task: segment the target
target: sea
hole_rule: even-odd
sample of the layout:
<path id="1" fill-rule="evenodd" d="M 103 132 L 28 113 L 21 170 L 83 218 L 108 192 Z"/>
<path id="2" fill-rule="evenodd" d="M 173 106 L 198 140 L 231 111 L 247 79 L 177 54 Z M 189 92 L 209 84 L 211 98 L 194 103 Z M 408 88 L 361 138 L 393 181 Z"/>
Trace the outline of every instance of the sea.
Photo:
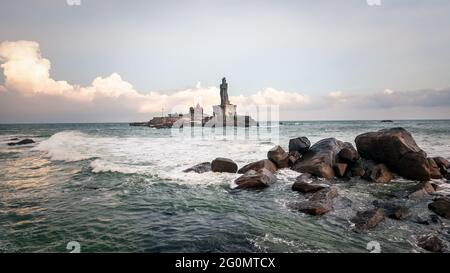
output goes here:
<path id="1" fill-rule="evenodd" d="M 233 181 L 240 175 L 227 173 L 184 173 L 185 168 L 220 157 L 231 158 L 241 167 L 248 163 L 266 158 L 268 150 L 278 144 L 287 150 L 289 139 L 301 136 L 307 136 L 312 143 L 324 138 L 332 137 L 353 143 L 358 134 L 390 127 L 403 127 L 410 131 L 418 144 L 430 157 L 439 156 L 450 159 L 450 120 L 410 120 L 385 123 L 378 121 L 291 121 L 248 128 L 204 128 L 156 129 L 145 127 L 132 127 L 124 123 L 78 124 L 0 124 L 0 252 L 270 252 L 320 253 L 325 252 L 370 252 L 374 243 L 380 252 L 424 252 L 417 244 L 418 237 L 434 233 L 450 242 L 450 221 L 435 217 L 427 207 L 433 196 L 417 200 L 403 199 L 401 193 L 418 183 L 397 177 L 389 184 L 377 184 L 357 179 L 346 181 L 334 181 L 339 192 L 332 211 L 324 216 L 310 216 L 295 210 L 292 205 L 308 198 L 290 189 L 299 173 L 285 168 L 277 172 L 277 182 L 265 189 L 253 190 L 236 190 Z M 358 211 L 372 208 L 373 200 L 404 202 L 412 211 L 411 219 L 401 221 L 386 219 L 371 231 L 357 232 L 351 220 Z M 15 138 L 21 139 L 30 138 L 37 143 L 21 146 L 7 146 Z M 446 179 L 433 181 L 441 185 L 437 195 L 448 195 L 450 191 Z M 416 219 L 431 219 L 428 224 L 420 224 Z"/>

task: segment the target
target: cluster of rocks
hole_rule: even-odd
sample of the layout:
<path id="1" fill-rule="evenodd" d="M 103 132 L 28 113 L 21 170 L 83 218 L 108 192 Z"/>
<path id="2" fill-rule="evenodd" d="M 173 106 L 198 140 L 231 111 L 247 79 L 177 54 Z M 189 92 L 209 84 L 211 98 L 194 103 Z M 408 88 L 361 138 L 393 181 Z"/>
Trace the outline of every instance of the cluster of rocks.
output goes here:
<path id="1" fill-rule="evenodd" d="M 302 212 L 312 215 L 322 215 L 332 210 L 334 201 L 338 195 L 338 189 L 330 183 L 336 180 L 349 180 L 354 177 L 376 183 L 389 183 L 396 176 L 419 182 L 410 191 L 407 197 L 411 199 L 421 198 L 435 193 L 439 186 L 429 180 L 445 178 L 450 181 L 450 162 L 442 157 L 431 158 L 418 146 L 410 133 L 402 128 L 392 128 L 358 135 L 355 140 L 356 148 L 350 143 L 341 141 L 335 138 L 329 138 L 321 140 L 312 145 L 307 137 L 303 136 L 289 140 L 289 151 L 287 152 L 280 146 L 276 146 L 267 152 L 267 158 L 246 165 L 239 169 L 236 163 L 230 159 L 224 158 L 217 158 L 211 162 L 202 163 L 186 170 L 201 173 L 207 171 L 237 173 L 242 174 L 234 181 L 237 189 L 264 188 L 269 186 L 277 180 L 275 173 L 281 168 L 289 168 L 300 173 L 291 189 L 306 194 L 307 200 L 297 203 L 291 206 Z M 372 209 L 357 212 L 355 217 L 351 219 L 357 231 L 361 231 L 374 228 L 387 217 L 396 220 L 403 220 L 409 218 L 411 214 L 407 207 L 393 204 L 386 204 L 375 202 Z M 450 219 L 450 201 L 445 198 L 437 198 L 427 207 L 442 218 Z M 417 245 L 429 251 L 443 251 L 443 244 L 437 236 L 424 236 Z"/>

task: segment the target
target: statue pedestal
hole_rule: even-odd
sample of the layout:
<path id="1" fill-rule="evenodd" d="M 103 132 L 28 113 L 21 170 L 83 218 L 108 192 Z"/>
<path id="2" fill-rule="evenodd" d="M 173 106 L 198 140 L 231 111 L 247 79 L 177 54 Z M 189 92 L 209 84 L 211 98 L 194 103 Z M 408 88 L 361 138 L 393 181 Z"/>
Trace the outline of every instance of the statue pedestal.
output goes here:
<path id="1" fill-rule="evenodd" d="M 213 106 L 213 112 L 216 126 L 233 126 L 235 125 L 236 113 L 236 105 L 231 104 L 228 104 L 224 105 L 217 105 Z"/>

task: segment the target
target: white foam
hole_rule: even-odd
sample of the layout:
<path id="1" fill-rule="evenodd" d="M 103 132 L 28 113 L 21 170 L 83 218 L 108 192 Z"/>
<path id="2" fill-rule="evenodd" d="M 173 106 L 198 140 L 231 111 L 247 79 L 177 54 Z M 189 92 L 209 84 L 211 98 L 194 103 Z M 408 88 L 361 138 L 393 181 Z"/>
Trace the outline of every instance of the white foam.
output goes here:
<path id="1" fill-rule="evenodd" d="M 220 139 L 181 139 L 174 137 L 151 138 L 147 137 L 114 137 L 96 136 L 74 131 L 66 131 L 57 133 L 33 148 L 43 152 L 53 160 L 60 160 L 70 162 L 89 159 L 95 159 L 90 164 L 91 170 L 96 173 L 109 172 L 148 174 L 177 183 L 203 185 L 229 183 L 240 175 L 234 174 L 222 174 L 210 172 L 201 174 L 193 173 L 184 173 L 183 170 L 201 162 L 210 161 L 217 157 L 227 157 L 233 159 L 241 167 L 247 163 L 265 158 L 268 150 L 274 145 L 267 143 L 256 143 L 250 140 L 238 140 L 232 141 Z"/>
<path id="2" fill-rule="evenodd" d="M 110 162 L 99 159 L 97 159 L 92 162 L 91 161 L 90 167 L 92 168 L 92 172 L 96 173 L 109 172 L 115 172 L 127 174 L 138 173 L 141 171 L 138 169 L 120 165 Z"/>
<path id="3" fill-rule="evenodd" d="M 75 131 L 63 131 L 55 134 L 48 139 L 42 142 L 37 146 L 33 149 L 45 152 L 53 160 L 58 160 L 71 162 L 76 161 L 87 159 L 95 157 L 95 148 L 93 145 L 89 145 L 90 141 L 89 137 L 82 133 Z"/>

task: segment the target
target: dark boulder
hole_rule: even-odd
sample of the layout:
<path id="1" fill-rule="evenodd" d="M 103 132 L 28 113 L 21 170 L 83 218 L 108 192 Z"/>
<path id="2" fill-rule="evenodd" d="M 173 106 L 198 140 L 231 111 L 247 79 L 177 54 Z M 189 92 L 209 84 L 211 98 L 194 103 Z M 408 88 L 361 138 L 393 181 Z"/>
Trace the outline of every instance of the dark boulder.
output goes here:
<path id="1" fill-rule="evenodd" d="M 289 153 L 296 151 L 302 154 L 306 153 L 309 149 L 311 145 L 311 144 L 308 138 L 306 137 L 297 137 L 299 138 L 291 139 L 289 142 Z"/>
<path id="2" fill-rule="evenodd" d="M 18 142 L 11 142 L 6 144 L 10 146 L 23 145 L 32 144 L 36 142 L 31 139 L 24 139 Z"/>
<path id="3" fill-rule="evenodd" d="M 375 228 L 379 223 L 385 219 L 385 214 L 383 209 L 381 208 L 377 208 L 365 211 L 357 212 L 357 214 L 352 220 L 353 224 L 354 222 L 357 230 L 367 230 Z"/>
<path id="4" fill-rule="evenodd" d="M 430 170 L 430 177 L 433 179 L 441 179 L 443 177 L 441 171 L 441 170 L 438 165 L 435 161 L 435 160 L 431 158 L 427 158 L 429 164 Z"/>
<path id="5" fill-rule="evenodd" d="M 358 160 L 358 161 L 352 164 L 349 169 L 350 172 L 352 177 L 363 177 L 365 174 L 365 170 L 361 160 Z"/>
<path id="6" fill-rule="evenodd" d="M 278 168 L 284 168 L 288 167 L 289 155 L 289 154 L 284 151 L 280 146 L 276 146 L 270 150 L 269 151 L 267 155 L 268 159 L 272 161 Z"/>
<path id="7" fill-rule="evenodd" d="M 227 158 L 217 158 L 213 160 L 211 164 L 211 168 L 213 172 L 221 172 L 236 173 L 238 169 L 238 167 L 236 163 L 232 160 Z"/>
<path id="8" fill-rule="evenodd" d="M 421 237 L 418 241 L 418 246 L 428 251 L 436 253 L 445 251 L 446 247 L 445 243 L 438 237 L 435 235 L 426 235 L 428 236 Z"/>
<path id="9" fill-rule="evenodd" d="M 203 173 L 211 171 L 211 163 L 209 162 L 204 162 L 199 164 L 198 164 L 183 171 L 184 172 L 188 172 Z"/>
<path id="10" fill-rule="evenodd" d="M 320 190 L 313 194 L 311 198 L 307 201 L 302 202 L 295 204 L 295 208 L 300 211 L 312 215 L 321 215 L 326 213 L 332 210 L 333 204 L 333 200 L 338 196 L 337 187 L 331 186 Z"/>
<path id="11" fill-rule="evenodd" d="M 302 156 L 298 151 L 292 151 L 294 152 L 289 152 L 289 157 L 288 164 L 291 168 Z"/>
<path id="12" fill-rule="evenodd" d="M 376 164 L 372 161 L 368 160 L 361 160 L 364 170 L 363 180 L 364 179 L 372 182 L 379 183 L 386 183 L 390 182 L 393 178 L 393 175 L 385 165 L 380 163 L 381 164 Z"/>
<path id="13" fill-rule="evenodd" d="M 336 162 L 337 155 L 344 146 L 344 143 L 334 138 L 330 138 L 321 140 L 313 145 L 308 152 L 304 154 L 302 158 L 298 160 L 292 168 L 294 170 L 303 173 L 310 173 L 319 177 L 330 178 L 335 177 L 335 173 L 333 168 Z"/>
<path id="14" fill-rule="evenodd" d="M 450 168 L 450 162 L 446 159 L 442 157 L 434 157 L 433 159 L 438 166 L 441 170 L 441 171 L 445 171 L 445 170 Z"/>
<path id="15" fill-rule="evenodd" d="M 345 142 L 344 144 L 344 148 L 342 148 L 338 155 L 340 160 L 345 163 L 351 164 L 352 163 L 356 162 L 359 158 L 360 157 L 358 152 L 357 151 L 353 146 L 351 143 Z"/>
<path id="16" fill-rule="evenodd" d="M 249 171 L 238 178 L 234 181 L 237 186 L 236 188 L 238 189 L 259 188 L 265 188 L 269 186 L 271 184 L 276 182 L 276 178 L 272 172 L 264 168 L 261 169 L 257 171 L 253 170 L 249 170 Z"/>
<path id="17" fill-rule="evenodd" d="M 425 152 L 419 148 L 412 136 L 408 131 L 402 128 L 393 128 L 389 129 L 384 129 L 377 132 L 371 132 L 362 134 L 356 137 L 355 141 L 356 143 L 357 149 L 361 157 L 373 160 L 376 162 L 386 164 L 391 170 L 404 177 L 413 180 L 426 181 L 430 180 L 430 167 Z"/>
<path id="18" fill-rule="evenodd" d="M 263 160 L 257 161 L 246 165 L 239 169 L 238 172 L 238 173 L 243 174 L 251 170 L 257 171 L 264 168 L 268 170 L 273 173 L 277 172 L 277 168 L 275 164 L 271 161 L 267 159 L 265 159 Z"/>
<path id="19" fill-rule="evenodd" d="M 450 202 L 448 199 L 444 198 L 438 198 L 428 205 L 428 208 L 432 211 L 438 215 L 447 219 L 450 219 Z"/>
<path id="20" fill-rule="evenodd" d="M 411 193 L 407 196 L 411 199 L 417 199 L 422 198 L 430 194 L 431 194 L 435 193 L 435 189 L 431 183 L 427 181 L 425 182 L 421 182 L 413 187 L 410 191 Z"/>

